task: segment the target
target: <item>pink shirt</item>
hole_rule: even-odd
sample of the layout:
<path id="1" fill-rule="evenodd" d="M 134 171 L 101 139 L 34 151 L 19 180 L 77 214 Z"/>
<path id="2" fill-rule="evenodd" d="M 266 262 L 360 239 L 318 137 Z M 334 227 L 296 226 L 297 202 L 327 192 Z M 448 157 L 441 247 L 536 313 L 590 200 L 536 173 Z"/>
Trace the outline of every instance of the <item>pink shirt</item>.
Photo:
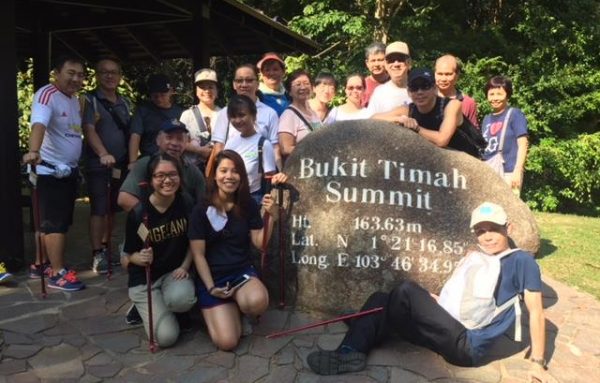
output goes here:
<path id="1" fill-rule="evenodd" d="M 374 91 L 378 86 L 383 84 L 384 83 L 380 83 L 373 78 L 373 76 L 369 76 L 365 78 L 365 83 L 366 87 L 362 97 L 361 106 L 364 107 L 368 106 L 369 101 Z"/>

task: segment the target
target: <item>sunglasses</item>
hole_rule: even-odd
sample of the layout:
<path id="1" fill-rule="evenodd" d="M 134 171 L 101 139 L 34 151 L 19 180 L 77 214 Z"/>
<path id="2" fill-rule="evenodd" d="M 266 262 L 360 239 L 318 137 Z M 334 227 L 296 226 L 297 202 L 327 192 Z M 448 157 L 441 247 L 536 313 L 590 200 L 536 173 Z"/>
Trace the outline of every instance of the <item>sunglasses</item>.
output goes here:
<path id="1" fill-rule="evenodd" d="M 433 88 L 434 84 L 429 82 L 423 82 L 425 83 L 409 84 L 408 86 L 408 90 L 411 92 L 416 92 L 420 90 L 425 91 L 427 91 Z"/>
<path id="2" fill-rule="evenodd" d="M 391 54 L 385 57 L 385 61 L 389 64 L 391 64 L 397 61 L 403 63 L 407 62 L 410 58 L 408 55 L 402 54 Z"/>

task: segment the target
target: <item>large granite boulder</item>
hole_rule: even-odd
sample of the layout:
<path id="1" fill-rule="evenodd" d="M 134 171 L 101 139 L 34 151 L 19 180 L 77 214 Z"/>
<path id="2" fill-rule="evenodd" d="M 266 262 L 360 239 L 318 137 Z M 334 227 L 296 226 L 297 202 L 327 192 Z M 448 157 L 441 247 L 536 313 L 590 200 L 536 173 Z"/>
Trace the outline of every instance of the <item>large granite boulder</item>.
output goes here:
<path id="1" fill-rule="evenodd" d="M 470 212 L 483 201 L 490 201 L 505 207 L 513 226 L 511 237 L 516 245 L 533 253 L 539 249 L 539 233 L 533 216 L 528 208 L 486 164 L 464 153 L 438 148 L 410 130 L 389 123 L 367 120 L 341 122 L 311 134 L 299 144 L 286 163 L 285 171 L 290 177 L 292 204 L 287 221 L 287 273 L 288 293 L 295 297 L 295 303 L 302 308 L 334 313 L 349 309 L 358 309 L 369 294 L 377 290 L 388 290 L 400 279 L 409 278 L 417 281 L 433 292 L 438 292 L 460 258 L 477 242 L 469 228 Z"/>

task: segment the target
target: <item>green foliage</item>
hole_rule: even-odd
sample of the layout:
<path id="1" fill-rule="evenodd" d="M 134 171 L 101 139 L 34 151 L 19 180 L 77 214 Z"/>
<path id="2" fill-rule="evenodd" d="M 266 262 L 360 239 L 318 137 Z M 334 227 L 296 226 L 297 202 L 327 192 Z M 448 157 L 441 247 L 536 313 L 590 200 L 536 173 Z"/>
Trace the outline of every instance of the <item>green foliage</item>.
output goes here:
<path id="1" fill-rule="evenodd" d="M 537 146 L 531 148 L 526 166 L 525 193 L 528 204 L 537 210 L 548 211 L 566 211 L 582 213 L 600 214 L 600 132 L 593 134 L 583 134 L 573 139 L 543 138 Z"/>
<path id="2" fill-rule="evenodd" d="M 28 141 L 31 130 L 30 129 L 29 123 L 31 115 L 31 107 L 33 99 L 33 59 L 28 59 L 25 70 L 17 71 L 17 90 L 18 110 L 19 116 L 18 120 L 19 134 L 19 150 L 24 153 L 28 151 Z"/>

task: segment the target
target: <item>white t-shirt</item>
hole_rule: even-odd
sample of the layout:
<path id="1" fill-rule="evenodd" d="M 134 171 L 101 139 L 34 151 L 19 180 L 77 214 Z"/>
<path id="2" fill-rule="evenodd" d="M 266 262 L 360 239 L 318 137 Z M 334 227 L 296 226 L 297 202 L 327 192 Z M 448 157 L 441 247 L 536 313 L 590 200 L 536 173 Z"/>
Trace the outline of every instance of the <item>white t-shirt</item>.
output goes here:
<path id="1" fill-rule="evenodd" d="M 256 102 L 257 112 L 256 131 L 260 134 L 268 140 L 269 140 L 272 145 L 278 144 L 278 125 L 279 119 L 275 110 L 258 100 Z M 225 143 L 229 139 L 240 134 L 230 123 L 229 126 L 229 132 L 227 136 L 229 118 L 227 115 L 227 108 L 224 108 L 218 112 L 212 134 L 212 141 L 221 143 Z"/>
<path id="2" fill-rule="evenodd" d="M 258 156 L 258 146 L 261 135 L 255 134 L 249 137 L 243 137 L 239 134 L 228 139 L 224 148 L 232 150 L 238 153 L 243 158 L 248 176 L 249 186 L 251 193 L 260 190 L 261 184 L 261 180 L 259 175 Z M 276 165 L 274 151 L 271 142 L 265 138 L 263 145 L 262 157 L 263 161 L 263 170 L 265 174 L 276 171 Z"/>
<path id="3" fill-rule="evenodd" d="M 366 119 L 370 117 L 370 115 L 367 108 L 363 108 L 353 113 L 344 112 L 340 107 L 334 107 L 329 113 L 325 121 L 325 124 L 331 124 L 337 121 L 356 120 Z"/>
<path id="4" fill-rule="evenodd" d="M 44 125 L 46 129 L 40 151 L 40 155 L 43 160 L 53 165 L 65 165 L 73 168 L 77 167 L 82 147 L 82 135 L 79 99 L 75 96 L 68 96 L 63 93 L 53 84 L 48 84 L 37 91 L 34 96 L 30 121 L 32 127 L 36 122 Z M 39 164 L 36 168 L 38 174 L 46 175 L 55 173 L 53 170 Z"/>
<path id="5" fill-rule="evenodd" d="M 215 119 L 218 113 L 222 109 L 217 106 L 215 107 L 215 111 L 207 115 L 202 114 L 198 106 L 192 106 L 182 112 L 180 119 L 181 122 L 185 124 L 189 132 L 190 138 L 193 145 L 199 147 L 206 145 L 211 138 L 210 130 L 206 130 L 207 128 L 204 120 L 205 116 L 210 118 L 210 125 L 211 127 L 215 125 Z M 187 152 L 184 155 L 184 160 L 189 163 L 196 163 L 200 161 L 200 156 L 195 153 Z M 202 120 L 200 126 L 193 109 L 197 108 Z"/>
<path id="6" fill-rule="evenodd" d="M 385 84 L 378 86 L 374 91 L 371 97 L 367 108 L 369 112 L 369 117 L 377 113 L 383 113 L 388 112 L 400 106 L 411 104 L 412 100 L 409 96 L 406 88 L 400 88 L 394 84 L 390 79 Z"/>

